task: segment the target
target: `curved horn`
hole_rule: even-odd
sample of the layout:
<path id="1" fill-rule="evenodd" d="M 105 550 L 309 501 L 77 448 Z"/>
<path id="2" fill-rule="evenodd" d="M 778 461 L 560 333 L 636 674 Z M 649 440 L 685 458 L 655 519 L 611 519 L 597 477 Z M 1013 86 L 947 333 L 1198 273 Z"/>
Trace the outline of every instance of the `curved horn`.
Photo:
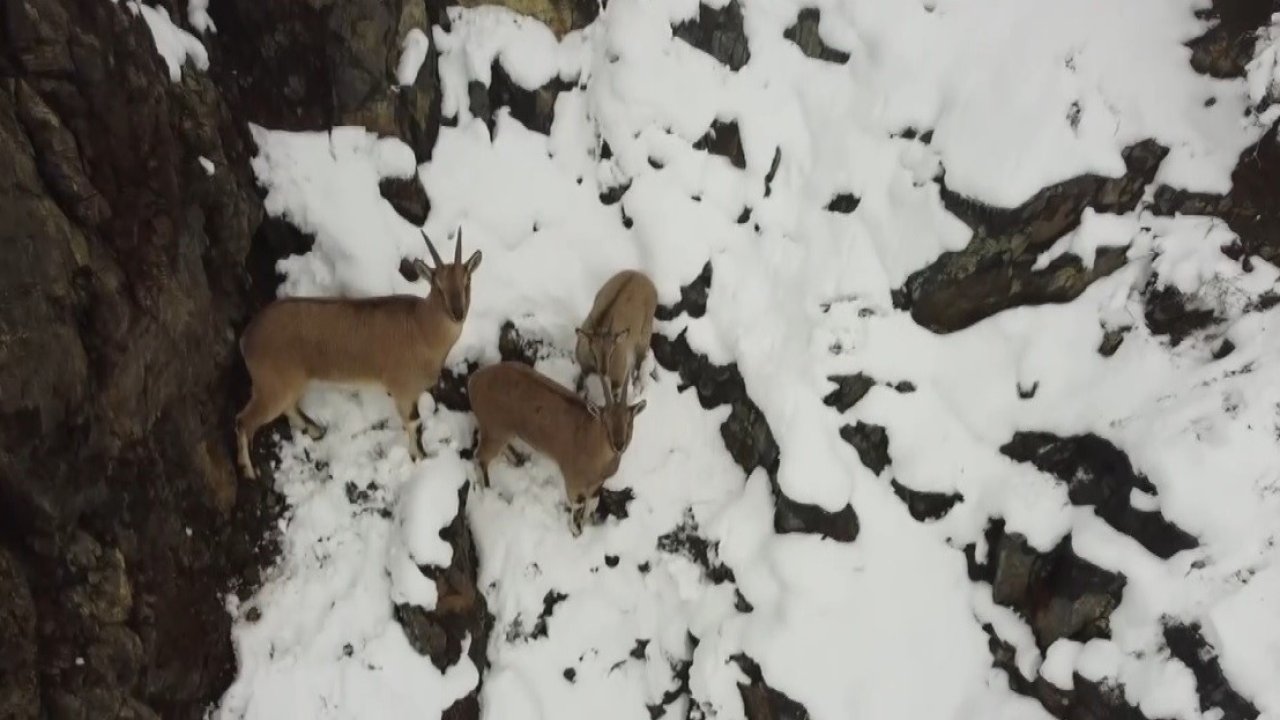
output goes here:
<path id="1" fill-rule="evenodd" d="M 455 255 L 454 264 L 461 264 L 462 260 L 461 256 L 462 252 L 462 231 L 460 225 L 456 236 Z"/>
<path id="2" fill-rule="evenodd" d="M 420 229 L 433 260 L 437 268 L 441 267 L 444 264 L 441 258 L 424 229 Z"/>

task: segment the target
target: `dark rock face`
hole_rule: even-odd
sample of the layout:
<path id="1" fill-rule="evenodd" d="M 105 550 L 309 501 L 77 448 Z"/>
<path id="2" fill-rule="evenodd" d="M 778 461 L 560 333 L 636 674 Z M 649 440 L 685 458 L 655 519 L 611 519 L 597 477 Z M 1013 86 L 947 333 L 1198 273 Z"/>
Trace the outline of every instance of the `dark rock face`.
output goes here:
<path id="1" fill-rule="evenodd" d="M 1245 65 L 1252 59 L 1256 39 L 1255 30 L 1267 24 L 1275 6 L 1268 0 L 1214 0 L 1211 9 L 1203 15 L 1217 22 L 1215 26 L 1204 35 L 1187 44 L 1193 50 L 1191 64 L 1197 72 L 1221 78 L 1243 77 Z"/>
<path id="2" fill-rule="evenodd" d="M 852 425 L 845 425 L 839 430 L 840 437 L 855 448 L 863 465 L 870 469 L 874 474 L 879 475 L 891 464 L 888 435 L 884 427 L 859 421 Z"/>
<path id="3" fill-rule="evenodd" d="M 963 496 L 957 493 L 940 493 L 914 490 L 903 485 L 894 479 L 889 482 L 895 494 L 906 504 L 909 513 L 916 521 L 925 522 L 942 518 L 959 502 L 963 501 Z"/>
<path id="4" fill-rule="evenodd" d="M 694 143 L 693 147 L 728 159 L 733 166 L 739 169 L 746 169 L 746 161 L 739 128 L 736 121 L 724 122 L 716 120 L 704 136 Z"/>
<path id="5" fill-rule="evenodd" d="M 1097 279 L 1112 273 L 1124 264 L 1124 249 L 1106 248 L 1099 251 L 1093 269 L 1086 269 L 1075 256 L 1061 256 L 1041 271 L 1031 269 L 1040 253 L 1078 226 L 1085 207 L 1101 212 L 1122 213 L 1134 209 L 1168 150 L 1148 140 L 1125 149 L 1126 174 L 1117 180 L 1087 175 L 1044 189 L 1018 208 L 1008 210 L 989 207 L 957 195 L 943 187 L 942 196 L 945 207 L 972 228 L 975 236 L 964 250 L 946 253 L 932 264 L 910 276 L 894 300 L 898 307 L 910 310 L 915 321 L 932 331 L 944 333 L 962 329 L 998 312 L 1017 306 L 1071 301 Z"/>
<path id="6" fill-rule="evenodd" d="M 471 693 L 455 702 L 445 713 L 445 719 L 479 718 L 480 708 L 478 699 L 488 664 L 486 652 L 494 621 L 483 595 L 476 586 L 478 557 L 464 509 L 470 485 L 463 485 L 459 490 L 459 512 L 448 526 L 441 531 L 441 537 L 453 547 L 453 558 L 448 568 L 420 567 L 421 571 L 436 584 L 438 601 L 435 610 L 427 611 L 420 607 L 404 604 L 396 606 L 394 616 L 404 630 L 412 647 L 419 653 L 429 658 L 441 672 L 461 661 L 463 642 L 468 636 L 472 639 L 467 655 L 480 672 L 481 682 Z M 545 617 L 541 621 L 545 635 Z"/>
<path id="7" fill-rule="evenodd" d="M 1168 559 L 1180 551 L 1197 547 L 1197 539 L 1163 517 L 1160 513 L 1136 509 L 1130 503 L 1130 495 L 1134 490 L 1153 495 L 1157 490 L 1146 477 L 1135 471 L 1127 455 L 1111 443 L 1093 434 L 1062 438 L 1048 433 L 1034 432 L 1017 432 L 1009 443 L 1001 447 L 1001 452 L 1012 459 L 1033 464 L 1036 468 L 1057 478 L 1068 485 L 1068 496 L 1073 505 L 1093 505 L 1098 516 L 1119 531 L 1132 537 L 1159 558 Z"/>
<path id="8" fill-rule="evenodd" d="M 801 532 L 818 534 L 842 542 L 852 542 L 860 529 L 856 514 L 850 504 L 833 514 L 817 506 L 796 502 L 785 495 L 778 484 L 779 449 L 766 419 L 763 414 L 746 393 L 744 384 L 735 364 L 719 367 L 691 349 L 683 332 L 673 340 L 655 332 L 651 341 L 655 359 L 664 367 L 679 374 L 683 388 L 694 387 L 703 408 L 708 409 L 727 404 L 731 407 L 730 415 L 721 426 L 721 435 L 730 454 L 738 465 L 748 474 L 761 467 L 769 476 L 775 503 L 774 529 L 780 533 Z"/>
<path id="9" fill-rule="evenodd" d="M 379 185 L 380 194 L 390 203 L 400 216 L 413 225 L 422 226 L 426 221 L 430 208 L 430 202 L 420 180 L 415 176 L 407 179 L 389 178 L 383 179 Z"/>
<path id="10" fill-rule="evenodd" d="M 491 80 L 488 86 L 476 81 L 469 84 L 469 105 L 472 115 L 483 120 L 492 133 L 496 125 L 497 111 L 504 107 L 508 108 L 511 116 L 529 129 L 544 134 L 549 134 L 554 120 L 555 102 L 560 92 L 573 89 L 574 85 L 556 78 L 536 90 L 528 90 L 515 83 L 499 62 L 495 61 L 491 68 Z"/>
<path id="11" fill-rule="evenodd" d="M 1000 639 L 989 624 L 982 629 L 987 633 L 994 666 L 1004 671 L 1008 676 L 1011 689 L 1020 694 L 1036 699 L 1052 715 L 1063 720 L 1148 720 L 1147 716 L 1126 702 L 1123 689 L 1106 682 L 1094 682 L 1078 674 L 1073 674 L 1073 687 L 1069 690 L 1060 689 L 1042 677 L 1026 678 L 1016 665 L 1016 651 L 1013 646 Z"/>
<path id="12" fill-rule="evenodd" d="M 234 661 L 222 593 L 252 588 L 269 553 L 272 516 L 280 507 L 260 485 L 239 483 L 229 456 L 232 420 L 244 381 L 237 373 L 235 337 L 250 302 L 244 267 L 262 213 L 247 162 L 253 149 L 245 128 L 207 75 L 187 67 L 180 83 L 172 83 L 144 22 L 121 5 L 83 0 L 16 0 L 6 6 L 0 33 L 0 232 L 7 258 L 0 268 L 0 556 L 0 713 L 6 717 L 197 718 L 230 680 Z M 210 175 L 199 161 L 203 156 L 215 166 Z"/>
<path id="13" fill-rule="evenodd" d="M 998 604 L 1014 609 L 1029 622 L 1040 650 L 1045 651 L 1056 639 L 1067 638 L 1083 642 L 1095 638 L 1110 638 L 1109 616 L 1120 601 L 1126 582 L 1123 576 L 1100 568 L 1082 559 L 1073 552 L 1069 536 L 1047 553 L 1040 553 L 1030 546 L 1021 534 L 1005 532 L 1003 521 L 997 520 L 990 525 L 986 534 L 988 546 L 987 558 L 979 560 L 972 545 L 966 548 L 972 579 L 991 583 L 993 600 Z"/>
<path id="14" fill-rule="evenodd" d="M 844 214 L 851 214 L 856 210 L 860 203 L 859 198 L 850 193 L 840 193 L 833 197 L 825 207 L 827 211 Z"/>
<path id="15" fill-rule="evenodd" d="M 748 720 L 809 720 L 811 716 L 803 705 L 767 684 L 758 663 L 744 655 L 737 655 L 733 659 L 750 681 L 745 684 L 739 683 L 738 687 L 743 701 L 745 713 Z"/>
<path id="16" fill-rule="evenodd" d="M 1205 639 L 1198 625 L 1168 624 L 1164 630 L 1164 638 L 1171 654 L 1190 668 L 1196 680 L 1197 691 L 1200 701 L 1200 709 L 1206 712 L 1215 708 L 1222 711 L 1224 720 L 1252 720 L 1260 715 L 1259 709 L 1229 686 L 1214 649 Z"/>
<path id="17" fill-rule="evenodd" d="M 714 9 L 700 2 L 698 18 L 679 24 L 673 31 L 673 35 L 715 58 L 719 62 L 735 72 L 747 64 L 750 58 L 749 46 L 743 27 L 743 16 L 737 0 L 732 0 L 722 8 Z"/>
<path id="18" fill-rule="evenodd" d="M 822 39 L 818 30 L 821 16 L 819 8 L 805 8 L 799 12 L 796 22 L 784 32 L 784 37 L 795 43 L 806 56 L 818 60 L 840 64 L 846 63 L 850 58 L 850 54 L 830 47 Z"/>
<path id="19" fill-rule="evenodd" d="M 443 5 L 412 0 L 359 0 L 311 3 L 247 0 L 210 3 L 209 12 L 220 32 L 207 39 L 211 56 L 210 71 L 239 118 L 278 130 L 321 130 L 336 125 L 362 125 L 373 132 L 400 137 L 413 147 L 419 158 L 427 158 L 439 128 L 439 97 L 434 42 L 413 86 L 393 88 L 403 37 L 414 27 L 429 33 L 430 23 L 442 21 Z"/>
<path id="20" fill-rule="evenodd" d="M 1209 215 L 1221 218 L 1240 239 L 1240 247 L 1233 250 L 1233 257 L 1239 256 L 1243 263 L 1254 255 L 1272 263 L 1280 262 L 1280 141 L 1277 134 L 1280 125 L 1272 125 L 1257 143 L 1242 152 L 1232 176 L 1232 190 L 1226 196 L 1192 193 L 1163 186 L 1156 189 L 1152 207 L 1155 214 L 1168 215 L 1182 214 Z"/>

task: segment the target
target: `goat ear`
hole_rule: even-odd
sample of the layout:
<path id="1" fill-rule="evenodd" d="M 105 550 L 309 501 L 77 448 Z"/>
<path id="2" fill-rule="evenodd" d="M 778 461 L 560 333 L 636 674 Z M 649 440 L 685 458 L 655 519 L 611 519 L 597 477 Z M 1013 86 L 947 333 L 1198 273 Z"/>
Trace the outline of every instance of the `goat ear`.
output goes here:
<path id="1" fill-rule="evenodd" d="M 466 262 L 466 270 L 468 274 L 474 273 L 481 263 L 482 257 L 482 252 L 477 249 Z"/>
<path id="2" fill-rule="evenodd" d="M 637 403 L 631 407 L 631 412 L 633 417 L 639 414 L 644 410 L 647 405 L 647 400 L 642 400 Z"/>
<path id="3" fill-rule="evenodd" d="M 418 273 L 420 278 L 428 281 L 429 282 L 434 282 L 434 271 L 424 262 L 420 259 L 415 259 L 413 262 L 413 267 Z"/>

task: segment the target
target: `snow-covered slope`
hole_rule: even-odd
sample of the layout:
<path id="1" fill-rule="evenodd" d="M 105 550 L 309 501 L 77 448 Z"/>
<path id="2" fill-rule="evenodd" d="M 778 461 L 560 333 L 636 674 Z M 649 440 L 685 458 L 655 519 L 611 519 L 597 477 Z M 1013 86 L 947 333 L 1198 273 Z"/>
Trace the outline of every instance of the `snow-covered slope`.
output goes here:
<path id="1" fill-rule="evenodd" d="M 1235 236 L 1215 217 L 1155 217 L 1145 203 L 1121 216 L 1092 211 L 1041 260 L 1072 254 L 1091 267 L 1098 247 L 1127 247 L 1127 263 L 1069 303 L 1011 309 L 947 336 L 925 331 L 890 298 L 911 274 L 970 242 L 971 230 L 943 207 L 938 183 L 987 206 L 1017 206 L 1048 185 L 1082 174 L 1123 175 L 1122 149 L 1148 138 L 1168 148 L 1155 182 L 1198 192 L 1226 193 L 1237 156 L 1263 133 L 1246 115 L 1248 84 L 1195 74 L 1183 44 L 1205 31 L 1190 0 L 1129 2 L 937 0 L 923 4 L 866 0 L 821 3 L 821 39 L 848 62 L 809 58 L 785 35 L 802 6 L 781 0 L 741 2 L 750 59 L 736 72 L 671 33 L 700 12 L 696 0 L 612 0 L 595 23 L 558 41 L 544 26 L 500 8 L 450 9 L 450 29 L 434 28 L 446 117 L 431 159 L 417 168 L 407 146 L 348 127 L 308 135 L 256 130 L 267 209 L 317 237 L 313 251 L 284 261 L 287 295 L 425 293 L 396 272 L 401 256 L 426 257 L 418 232 L 379 195 L 380 178 L 419 176 L 432 203 L 425 230 L 441 246 L 462 226 L 467 250 L 484 250 L 466 326 L 449 364 L 494 363 L 504 322 L 542 346 L 538 369 L 572 386 L 574 330 L 606 277 L 625 266 L 646 270 L 669 306 L 710 262 L 713 276 L 704 314 L 679 313 L 656 328 L 717 365 L 734 364 L 779 447 L 779 466 L 743 472 L 720 437 L 729 407 L 706 409 L 672 369 L 654 366 L 632 444 L 609 488 L 635 494 L 625 513 L 572 538 L 557 473 L 545 459 L 497 467 L 492 489 L 472 489 L 465 508 L 481 559 L 479 583 L 494 617 L 480 702 L 486 718 L 744 718 L 741 655 L 754 660 L 767 683 L 819 719 L 1048 717 L 994 668 L 987 629 L 1014 648 L 1018 672 L 1062 688 L 1082 679 L 1113 687 L 1148 717 L 1211 718 L 1192 670 L 1169 649 L 1166 627 L 1196 627 L 1217 650 L 1225 679 L 1261 712 L 1280 718 L 1280 548 L 1280 313 L 1267 298 L 1280 273 L 1261 259 L 1242 264 L 1222 252 Z M 438 532 L 454 517 L 458 487 L 472 477 L 470 417 L 422 398 L 427 461 L 411 464 L 390 403 L 376 393 L 316 388 L 303 405 L 331 430 L 323 441 L 286 441 L 275 480 L 290 502 L 283 555 L 271 581 L 236 612 L 240 674 L 214 713 L 217 718 L 432 718 L 475 687 L 480 675 L 467 656 L 443 673 L 412 649 L 392 613 L 395 603 L 434 607 L 437 589 L 417 569 L 450 562 Z M 1052 622 L 1020 617 L 971 574 L 964 547 L 983 564 L 993 518 L 1042 555 L 1065 545 L 1088 566 L 1124 576 L 1119 605 L 1076 639 L 1045 637 Z M 1010 446 L 1020 431 L 1094 437 L 1123 451 L 1146 480 L 1116 505 L 1074 496 L 1085 475 L 1062 478 Z M 470 113 L 468 82 L 489 83 L 493 61 L 526 90 L 563 80 L 549 136 L 533 132 L 501 110 L 492 129 Z M 1175 345 L 1144 322 L 1145 296 L 1169 286 L 1213 310 L 1222 321 Z M 851 504 L 859 524 L 853 543 L 775 530 L 773 485 L 793 501 L 834 513 Z M 1126 532 L 1119 515 L 1175 526 L 1194 538 L 1174 552 L 1155 552 Z M 894 488 L 963 497 L 938 520 L 917 521 Z M 841 435 L 844 427 L 883 428 L 889 464 L 870 462 Z M 835 375 L 880 381 L 843 413 L 825 402 Z M 740 133 L 741 162 L 701 149 L 713 122 Z"/>

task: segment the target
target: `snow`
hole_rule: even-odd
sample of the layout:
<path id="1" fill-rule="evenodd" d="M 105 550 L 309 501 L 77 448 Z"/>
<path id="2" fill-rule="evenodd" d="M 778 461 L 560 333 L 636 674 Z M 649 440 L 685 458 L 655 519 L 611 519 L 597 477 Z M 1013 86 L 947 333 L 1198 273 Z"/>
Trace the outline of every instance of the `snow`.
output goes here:
<path id="1" fill-rule="evenodd" d="M 187 13 L 188 21 L 191 26 L 197 33 L 204 34 L 216 34 L 217 28 L 208 13 L 208 6 L 209 0 L 189 0 Z"/>
<path id="2" fill-rule="evenodd" d="M 402 87 L 411 86 L 415 83 L 421 68 L 427 57 L 430 46 L 430 41 L 427 35 L 419 28 L 412 28 L 406 34 L 401 46 L 401 56 L 397 67 L 396 76 L 398 85 Z"/>
<path id="3" fill-rule="evenodd" d="M 197 38 L 174 24 L 166 9 L 162 7 L 146 5 L 138 2 L 129 2 L 128 7 L 136 14 L 141 14 L 149 29 L 158 52 L 167 65 L 170 77 L 173 82 L 181 82 L 183 65 L 188 61 L 197 69 L 203 71 L 208 69 L 209 61 L 207 50 Z M 202 26 L 193 19 L 192 24 L 199 30 Z"/>
<path id="4" fill-rule="evenodd" d="M 211 160 L 201 155 L 198 160 L 207 175 L 212 176 L 215 171 L 215 165 Z"/>
<path id="5" fill-rule="evenodd" d="M 546 26 L 498 7 L 450 8 L 450 29 L 432 28 L 446 118 L 430 161 L 419 166 L 405 144 L 349 126 L 304 134 L 252 128 L 266 210 L 317 239 L 310 253 L 281 260 L 282 296 L 425 294 L 396 271 L 402 258 L 427 256 L 420 234 L 378 194 L 381 178 L 417 178 L 432 201 L 424 230 L 446 254 L 462 227 L 466 253 L 483 250 L 466 325 L 446 364 L 494 363 L 504 322 L 545 344 L 537 369 L 572 387 L 574 333 L 601 283 L 622 267 L 645 270 L 668 305 L 709 261 L 714 273 L 705 315 L 657 322 L 716 364 L 735 364 L 781 449 L 777 483 L 790 498 L 836 511 L 852 503 L 861 525 L 853 544 L 775 532 L 769 477 L 737 467 L 720 439 L 727 408 L 706 410 L 673 373 L 658 368 L 647 382 L 632 444 L 607 488 L 634 492 L 627 514 L 571 536 L 560 476 L 547 458 L 493 465 L 491 489 L 472 488 L 466 507 L 480 557 L 479 582 L 495 621 L 480 702 L 490 718 L 648 718 L 688 667 L 688 692 L 670 701 L 664 716 L 683 718 L 690 702 L 718 720 L 742 719 L 740 652 L 756 660 L 766 681 L 823 720 L 855 717 L 1048 718 L 993 668 L 984 624 L 1014 648 L 1018 670 L 1066 689 L 1076 675 L 1113 685 L 1151 717 L 1202 718 L 1192 673 L 1164 647 L 1165 622 L 1199 623 L 1219 653 L 1227 678 L 1264 712 L 1280 713 L 1271 678 L 1280 674 L 1280 632 L 1274 617 L 1280 520 L 1280 308 L 1259 305 L 1280 271 L 1256 257 L 1247 269 L 1222 251 L 1238 239 L 1220 219 L 1085 212 L 1079 227 L 1037 258 L 1039 268 L 1068 253 L 1092 268 L 1100 248 L 1123 249 L 1126 264 L 1066 304 L 1013 308 L 951 335 L 929 333 L 892 305 L 891 290 L 943 253 L 964 248 L 972 233 L 942 206 L 938 184 L 993 205 L 1016 206 L 1043 187 L 1083 173 L 1123 174 L 1122 148 L 1149 137 L 1170 148 L 1156 181 L 1193 191 L 1225 192 L 1236 156 L 1261 133 L 1244 115 L 1252 82 L 1195 75 L 1184 43 L 1204 30 L 1189 0 L 1090 1 L 940 0 L 929 6 L 859 0 L 823 3 L 823 35 L 853 55 L 847 66 L 810 60 L 782 36 L 801 6 L 789 1 L 742 3 L 752 60 L 734 73 L 672 35 L 671 25 L 698 13 L 692 0 L 612 0 L 595 23 L 558 41 Z M 457 491 L 475 472 L 458 454 L 473 442 L 471 416 L 421 400 L 428 459 L 412 464 L 389 401 L 376 391 L 314 388 L 303 404 L 331 430 L 323 441 L 284 441 L 276 482 L 289 501 L 283 556 L 264 587 L 234 614 L 239 674 L 214 717 L 353 717 L 436 716 L 479 679 L 468 659 L 442 673 L 411 649 L 391 614 L 393 602 L 435 607 L 437 590 L 418 567 L 448 565 L 451 551 L 437 533 L 457 512 Z M 1056 642 L 1042 655 L 1026 622 L 967 576 L 963 547 L 985 554 L 984 530 L 993 517 L 1043 552 L 1068 538 L 1078 556 L 1128 579 L 1107 639 Z M 1119 446 L 1156 489 L 1129 499 L 1196 536 L 1201 546 L 1162 560 L 1068 497 L 1066 484 L 999 452 L 1017 430 L 1097 435 Z M 562 80 L 549 135 L 532 132 L 500 109 L 491 128 L 470 114 L 468 83 L 491 83 L 494 62 L 526 90 Z M 1173 287 L 1223 320 L 1176 345 L 1146 327 L 1142 292 Z M 840 426 L 861 422 L 885 427 L 892 463 L 877 477 L 839 437 Z M 937 521 L 917 523 L 889 487 L 890 478 L 913 490 L 962 494 L 963 500 Z M 878 385 L 844 414 L 823 404 L 832 376 L 859 372 L 915 391 Z M 747 168 L 691 147 L 717 121 L 738 124 Z M 717 582 L 671 541 L 695 532 L 734 578 Z M 1124 341 L 1110 358 L 1097 352 L 1105 332 L 1124 330 Z M 861 200 L 851 215 L 824 210 L 842 192 Z M 406 37 L 398 81 L 417 76 Z M 905 127 L 934 131 L 931 144 L 900 137 Z M 604 205 L 601 192 L 630 183 L 620 203 Z M 1236 350 L 1216 360 L 1211 351 L 1229 338 Z"/>

